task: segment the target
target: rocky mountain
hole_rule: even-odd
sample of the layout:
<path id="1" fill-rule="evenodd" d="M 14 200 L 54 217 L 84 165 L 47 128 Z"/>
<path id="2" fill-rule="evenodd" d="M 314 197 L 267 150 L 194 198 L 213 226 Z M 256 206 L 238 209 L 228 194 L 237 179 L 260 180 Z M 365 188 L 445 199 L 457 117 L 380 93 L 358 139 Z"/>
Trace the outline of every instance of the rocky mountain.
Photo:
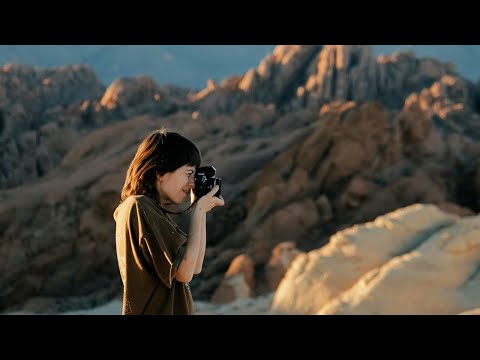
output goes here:
<path id="1" fill-rule="evenodd" d="M 276 45 L 0 45 L 0 65 L 10 62 L 41 67 L 51 67 L 82 64 L 91 66 L 106 87 L 117 78 L 144 75 L 152 78 L 160 85 L 171 84 L 198 89 L 205 88 L 208 78 L 219 82 L 226 77 L 243 74 L 251 68 L 257 67 L 260 60 L 274 49 Z M 374 55 L 392 55 L 395 51 L 413 51 L 417 57 L 432 57 L 438 60 L 455 64 L 459 74 L 472 80 L 477 80 L 480 76 L 480 71 L 477 65 L 480 54 L 480 45 L 372 45 Z"/>
<path id="2" fill-rule="evenodd" d="M 274 45 L 0 45 L 0 65 L 8 62 L 45 67 L 50 67 L 81 64 L 90 65 L 98 75 L 100 81 L 107 86 L 117 78 L 146 75 L 154 79 L 157 83 L 162 85 L 171 84 L 198 89 L 205 87 L 208 79 L 220 80 L 227 76 L 244 73 L 250 68 L 258 65 L 258 61 L 274 48 Z"/>
<path id="3" fill-rule="evenodd" d="M 444 62 L 449 62 L 454 64 L 459 74 L 466 78 L 476 81 L 480 78 L 480 71 L 477 64 L 480 57 L 480 45 L 373 45 L 374 51 L 376 55 L 389 55 L 397 51 L 413 51 L 417 57 L 431 57 Z"/>
<path id="4" fill-rule="evenodd" d="M 451 65 L 435 59 L 416 58 L 411 52 L 377 57 L 371 47 L 358 45 L 280 45 L 243 75 L 228 77 L 197 92 L 174 86 L 161 86 L 149 77 L 120 78 L 105 88 L 91 67 L 80 66 L 46 69 L 10 65 L 0 68 L 0 149 L 0 266 L 3 274 L 0 283 L 0 310 L 22 306 L 38 311 L 98 304 L 117 296 L 121 287 L 115 255 L 113 210 L 118 203 L 125 172 L 140 140 L 152 130 L 164 125 L 185 134 L 200 147 L 204 164 L 213 164 L 222 180 L 222 192 L 227 205 L 209 216 L 208 246 L 203 273 L 190 284 L 196 299 L 220 303 L 271 293 L 277 288 L 291 261 L 300 253 L 323 248 L 338 231 L 367 222 L 389 212 L 418 203 L 428 203 L 460 218 L 476 214 L 480 207 L 479 84 L 460 76 Z M 182 227 L 187 225 L 186 216 L 176 219 Z"/>

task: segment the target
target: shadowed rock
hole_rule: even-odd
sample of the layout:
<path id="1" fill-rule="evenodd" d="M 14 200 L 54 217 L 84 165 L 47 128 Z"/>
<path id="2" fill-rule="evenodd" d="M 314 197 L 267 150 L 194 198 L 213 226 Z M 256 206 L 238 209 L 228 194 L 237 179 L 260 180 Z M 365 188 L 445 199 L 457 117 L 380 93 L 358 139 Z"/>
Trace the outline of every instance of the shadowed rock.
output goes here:
<path id="1" fill-rule="evenodd" d="M 226 206 L 208 215 L 208 245 L 203 272 L 190 283 L 196 300 L 209 300 L 220 286 L 229 267 L 238 255 L 252 259 L 255 279 L 248 285 L 252 295 L 261 295 L 272 290 L 269 266 L 274 248 L 285 241 L 294 241 L 299 251 L 305 252 L 320 248 L 339 230 L 375 219 L 379 215 L 416 203 L 431 203 L 452 214 L 467 216 L 478 212 L 480 146 L 476 122 L 480 87 L 455 76 L 449 67 L 434 61 L 419 60 L 409 54 L 377 59 L 364 46 L 284 46 L 267 56 L 249 81 L 243 77 L 230 78 L 218 84 L 211 82 L 207 90 L 196 94 L 172 87 L 158 87 L 148 78 L 119 79 L 105 91 L 89 99 L 87 90 L 97 93 L 88 71 L 80 70 L 71 77 L 84 86 L 77 97 L 60 97 L 61 101 L 26 106 L 21 102 L 37 98 L 39 89 L 23 85 L 25 69 L 7 68 L 4 72 L 5 86 L 0 86 L 4 131 L 14 123 L 19 133 L 2 139 L 0 183 L 10 189 L 0 192 L 0 264 L 4 274 L 0 282 L 1 308 L 18 305 L 32 298 L 31 306 L 47 307 L 47 297 L 103 299 L 121 288 L 112 239 L 114 228 L 112 213 L 118 201 L 126 170 L 141 139 L 150 131 L 163 126 L 183 133 L 199 145 L 204 165 L 214 165 L 221 179 Z M 188 215 L 176 216 L 181 228 L 188 229 Z M 39 112 L 42 122 L 31 127 L 30 116 Z M 388 69 L 379 82 L 379 69 Z M 13 89 L 27 89 L 17 97 Z M 55 86 L 48 78 L 42 86 Z M 380 83 L 382 92 L 371 92 Z M 61 72 L 50 77 L 62 80 Z M 75 92 L 65 85 L 66 94 Z"/>

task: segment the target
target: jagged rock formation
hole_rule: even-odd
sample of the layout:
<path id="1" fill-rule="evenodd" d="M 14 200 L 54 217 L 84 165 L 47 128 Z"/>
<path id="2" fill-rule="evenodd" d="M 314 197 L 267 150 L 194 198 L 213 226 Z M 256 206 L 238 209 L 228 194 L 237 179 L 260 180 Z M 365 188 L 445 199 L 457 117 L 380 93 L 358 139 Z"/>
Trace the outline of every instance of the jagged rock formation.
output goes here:
<path id="1" fill-rule="evenodd" d="M 480 156 L 478 117 L 480 86 L 455 75 L 451 68 L 432 59 L 417 59 L 410 53 L 375 59 L 367 46 L 280 46 L 256 68 L 243 76 L 227 79 L 219 85 L 212 82 L 208 88 L 196 94 L 175 87 L 158 87 L 149 78 L 119 79 L 103 90 L 87 70 L 77 70 L 86 77 L 61 88 L 65 94 L 73 94 L 77 83 L 84 84 L 76 97 L 63 96 L 57 106 L 53 102 L 23 108 L 35 110 L 44 123 L 40 129 L 19 119 L 17 127 L 16 103 L 40 90 L 34 88 L 17 97 L 12 89 L 22 88 L 29 77 L 44 79 L 39 74 L 22 77 L 31 68 L 4 69 L 0 91 L 0 124 L 5 131 L 1 136 L 0 201 L 0 263 L 3 275 L 0 284 L 0 310 L 34 299 L 30 306 L 46 309 L 51 303 L 47 298 L 70 297 L 73 302 L 98 301 L 112 295 L 121 288 L 112 238 L 114 231 L 112 212 L 118 202 L 127 167 L 141 139 L 154 129 L 163 126 L 179 131 L 192 139 L 202 151 L 203 164 L 214 164 L 222 181 L 226 207 L 212 212 L 208 219 L 208 245 L 203 272 L 191 284 L 194 295 L 198 300 L 209 300 L 214 296 L 220 302 L 241 296 L 249 298 L 274 291 L 284 269 L 272 276 L 272 253 L 279 244 L 290 243 L 303 252 L 322 247 L 336 231 L 418 202 L 434 204 L 449 213 L 465 216 L 478 212 L 480 201 Z M 177 220 L 182 227 L 187 226 L 187 216 L 178 216 Z M 28 146 L 29 152 L 18 150 L 23 140 Z"/>
<path id="2" fill-rule="evenodd" d="M 453 67 L 430 58 L 418 59 L 411 53 L 399 53 L 389 56 L 374 57 L 371 47 L 363 45 L 328 45 L 323 48 L 318 45 L 285 45 L 277 47 L 273 53 L 262 61 L 257 69 L 251 69 L 241 78 L 235 78 L 219 86 L 212 86 L 194 98 L 200 111 L 205 114 L 211 114 L 219 111 L 232 113 L 242 103 L 248 101 L 273 105 L 288 112 L 305 107 L 316 111 L 329 102 L 336 101 L 344 102 L 353 101 L 359 104 L 368 101 L 377 101 L 390 108 L 398 109 L 402 107 L 406 98 L 409 94 L 430 86 L 444 75 L 456 75 Z"/>
<path id="3" fill-rule="evenodd" d="M 148 113 L 157 116 L 164 116 L 179 110 L 185 103 L 188 91 L 171 86 L 159 87 L 149 78 L 142 77 L 120 79 L 114 82 L 105 90 L 92 70 L 85 66 L 73 66 L 49 70 L 37 69 L 32 67 L 7 64 L 0 69 L 0 149 L 0 189 L 10 188 L 23 184 L 31 184 L 57 166 L 73 144 L 88 132 L 102 127 L 109 123 Z"/>

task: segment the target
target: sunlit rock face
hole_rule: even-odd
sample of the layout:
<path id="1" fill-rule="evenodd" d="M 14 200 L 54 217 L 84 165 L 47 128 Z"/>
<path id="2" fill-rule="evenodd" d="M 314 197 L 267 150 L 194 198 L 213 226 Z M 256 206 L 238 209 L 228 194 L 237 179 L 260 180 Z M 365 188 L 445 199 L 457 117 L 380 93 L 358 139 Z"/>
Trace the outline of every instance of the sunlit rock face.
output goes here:
<path id="1" fill-rule="evenodd" d="M 480 263 L 480 216 L 460 217 L 444 213 L 433 205 L 413 205 L 379 217 L 372 222 L 352 227 L 336 233 L 325 247 L 296 257 L 292 263 L 275 294 L 271 310 L 281 313 L 321 314 L 456 314 L 479 307 L 480 284 L 477 270 Z"/>
<path id="2" fill-rule="evenodd" d="M 199 93 L 173 86 L 157 86 L 151 79 L 144 77 L 118 79 L 105 89 L 88 68 L 57 69 L 51 72 L 7 66 L 0 75 L 0 130 L 0 187 L 0 264 L 3 271 L 0 281 L 0 309 L 27 303 L 32 308 L 47 308 L 59 298 L 77 304 L 96 304 L 122 290 L 112 237 L 114 231 L 113 210 L 118 203 L 127 168 L 139 143 L 149 132 L 162 126 L 183 133 L 197 144 L 202 153 L 202 163 L 214 165 L 223 181 L 222 192 L 227 204 L 208 215 L 208 243 L 203 270 L 190 284 L 196 301 L 209 301 L 214 297 L 221 302 L 253 299 L 274 291 L 295 255 L 321 249 L 334 233 L 416 203 L 433 204 L 450 216 L 471 216 L 478 212 L 480 188 L 480 137 L 478 115 L 480 87 L 453 73 L 449 66 L 434 60 L 420 60 L 408 53 L 375 58 L 368 46 L 349 45 L 313 46 L 288 45 L 279 47 L 248 74 L 236 75 L 218 83 L 212 81 Z M 188 230 L 188 214 L 174 217 L 183 229 Z"/>

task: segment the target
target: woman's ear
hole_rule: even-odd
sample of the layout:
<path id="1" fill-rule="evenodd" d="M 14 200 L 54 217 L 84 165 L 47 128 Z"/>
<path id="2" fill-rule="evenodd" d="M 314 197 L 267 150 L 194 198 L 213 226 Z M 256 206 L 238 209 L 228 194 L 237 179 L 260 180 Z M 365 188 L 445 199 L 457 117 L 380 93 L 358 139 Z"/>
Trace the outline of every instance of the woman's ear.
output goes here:
<path id="1" fill-rule="evenodd" d="M 158 173 L 156 174 L 157 180 L 157 181 L 161 182 L 163 180 L 163 176 Z"/>

